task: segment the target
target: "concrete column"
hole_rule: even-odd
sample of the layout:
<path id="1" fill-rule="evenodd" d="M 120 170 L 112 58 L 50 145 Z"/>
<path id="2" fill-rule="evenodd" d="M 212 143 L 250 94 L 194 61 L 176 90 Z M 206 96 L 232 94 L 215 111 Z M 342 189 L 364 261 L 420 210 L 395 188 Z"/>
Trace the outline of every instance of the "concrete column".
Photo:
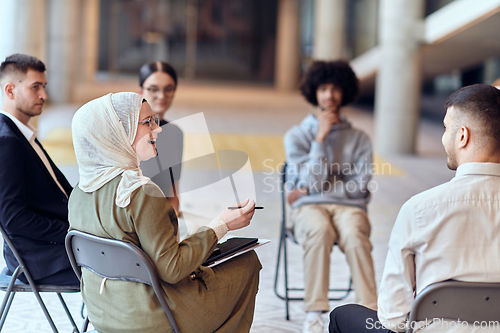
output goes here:
<path id="1" fill-rule="evenodd" d="M 377 30 L 378 22 L 377 20 L 378 16 L 377 12 L 378 8 L 378 1 L 368 0 L 357 0 L 353 6 L 354 14 L 356 18 L 353 44 L 351 52 L 352 58 L 356 57 L 376 46 L 378 41 Z"/>
<path id="2" fill-rule="evenodd" d="M 186 5 L 186 55 L 185 70 L 184 75 L 186 79 L 195 79 L 196 70 L 197 44 L 197 38 L 198 6 L 198 0 L 189 0 Z"/>
<path id="3" fill-rule="evenodd" d="M 411 154 L 415 153 L 420 104 L 421 88 L 421 60 L 420 41 L 423 34 L 423 19 L 424 0 L 381 0 L 379 10 L 379 32 L 381 53 L 379 70 L 376 80 L 375 103 L 375 121 L 376 141 L 375 150 L 381 154 Z"/>
<path id="4" fill-rule="evenodd" d="M 46 19 L 45 21 L 46 5 L 45 0 L 0 0 L 0 62 L 4 61 L 7 56 L 16 53 L 21 53 L 30 55 L 36 57 L 45 62 L 46 58 Z M 0 95 L 0 106 L 1 104 L 1 93 Z"/>
<path id="5" fill-rule="evenodd" d="M 77 71 L 76 68 L 82 65 L 75 60 L 79 59 L 78 53 L 79 37 L 79 18 L 80 0 L 49 0 L 49 9 L 48 16 L 49 20 L 48 39 L 48 62 L 47 67 L 48 92 L 50 101 L 56 103 L 67 103 L 71 101 L 73 88 L 75 84 Z"/>
<path id="6" fill-rule="evenodd" d="M 345 20 L 346 14 L 346 5 L 345 0 L 315 0 L 314 42 L 313 57 L 314 59 L 325 60 L 336 60 L 344 57 Z"/>
<path id="7" fill-rule="evenodd" d="M 46 59 L 46 47 L 45 43 L 46 37 L 46 29 L 45 10 L 46 4 L 45 0 L 0 0 L 0 61 L 2 61 L 8 56 L 14 53 L 22 53 L 31 55 L 36 57 L 43 61 Z"/>
<path id="8" fill-rule="evenodd" d="M 299 25 L 298 0 L 279 0 L 278 8 L 277 29 L 275 68 L 275 87 L 281 91 L 292 91 L 296 89 L 298 82 L 300 65 L 299 60 Z"/>

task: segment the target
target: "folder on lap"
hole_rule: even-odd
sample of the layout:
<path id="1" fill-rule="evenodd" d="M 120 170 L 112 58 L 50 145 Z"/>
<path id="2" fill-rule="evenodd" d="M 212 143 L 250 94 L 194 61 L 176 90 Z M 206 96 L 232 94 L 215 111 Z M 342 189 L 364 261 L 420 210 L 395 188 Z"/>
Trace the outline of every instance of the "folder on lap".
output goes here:
<path id="1" fill-rule="evenodd" d="M 203 266 L 212 267 L 254 249 L 263 245 L 271 241 L 266 239 L 251 238 L 233 237 L 222 243 L 218 244 L 216 248 L 210 257 L 202 264 Z"/>

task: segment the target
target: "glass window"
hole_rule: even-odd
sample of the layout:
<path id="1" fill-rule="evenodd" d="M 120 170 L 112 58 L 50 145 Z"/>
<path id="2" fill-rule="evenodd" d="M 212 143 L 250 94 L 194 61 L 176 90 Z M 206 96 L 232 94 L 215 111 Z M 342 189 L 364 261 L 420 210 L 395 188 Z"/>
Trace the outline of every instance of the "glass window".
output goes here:
<path id="1" fill-rule="evenodd" d="M 192 78 L 215 79 L 272 82 L 274 74 L 274 54 L 276 31 L 277 0 L 101 0 L 99 58 L 99 70 L 114 73 L 136 73 L 142 64 L 152 61 L 161 60 L 171 63 L 181 76 Z"/>

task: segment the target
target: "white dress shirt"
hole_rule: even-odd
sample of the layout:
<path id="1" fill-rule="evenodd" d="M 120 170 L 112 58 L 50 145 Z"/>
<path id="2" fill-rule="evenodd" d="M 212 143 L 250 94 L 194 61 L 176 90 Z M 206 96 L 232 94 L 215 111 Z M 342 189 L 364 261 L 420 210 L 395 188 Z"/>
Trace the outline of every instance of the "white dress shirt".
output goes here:
<path id="1" fill-rule="evenodd" d="M 392 232 L 378 299 L 378 315 L 382 324 L 395 331 L 405 331 L 395 326 L 406 322 L 415 297 L 414 292 L 418 294 L 430 284 L 450 279 L 465 281 L 490 282 L 500 282 L 500 163 L 467 163 L 459 166 L 453 179 L 448 182 L 414 196 L 402 206 Z M 500 332 L 500 327 L 488 330 L 474 329 L 471 322 L 467 328 L 455 327 L 455 329 L 441 330 L 442 326 L 435 324 L 421 331 L 464 332 Z"/>
<path id="2" fill-rule="evenodd" d="M 52 177 L 56 183 L 63 193 L 67 196 L 66 192 L 59 182 L 46 156 L 40 146 L 35 142 L 37 130 L 30 124 L 26 125 L 24 124 L 14 116 L 6 111 L 0 110 L 0 114 L 2 114 L 10 118 L 29 142 L 42 161 Z"/>

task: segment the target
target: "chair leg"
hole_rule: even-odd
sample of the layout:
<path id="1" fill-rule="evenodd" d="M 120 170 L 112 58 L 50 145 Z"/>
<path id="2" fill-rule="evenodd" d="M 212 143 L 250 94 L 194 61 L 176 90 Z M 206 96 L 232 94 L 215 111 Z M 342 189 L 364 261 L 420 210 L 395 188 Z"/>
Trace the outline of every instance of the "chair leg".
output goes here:
<path id="1" fill-rule="evenodd" d="M 81 307 L 80 314 L 82 318 L 83 319 L 87 318 L 86 317 L 84 314 L 85 303 L 82 301 L 82 305 Z"/>
<path id="2" fill-rule="evenodd" d="M 67 316 L 71 323 L 74 329 L 73 331 L 77 333 L 80 333 L 76 324 L 61 294 L 59 293 L 57 293 L 57 295 L 65 311 Z"/>
<path id="3" fill-rule="evenodd" d="M 290 317 L 289 312 L 289 302 L 293 300 L 304 300 L 303 297 L 289 297 L 289 291 L 304 291 L 304 288 L 292 288 L 288 286 L 288 260 L 286 240 L 287 236 L 283 230 L 280 240 L 278 251 L 274 288 L 276 296 L 285 301 L 286 315 L 286 320 L 289 320 Z M 339 301 L 344 299 L 348 297 L 353 290 L 352 285 L 352 276 L 349 279 L 349 284 L 347 288 L 329 289 L 330 292 L 343 292 L 342 296 L 336 297 L 330 297 L 329 300 L 332 301 Z M 285 290 L 284 295 L 280 295 L 277 287 L 279 276 L 279 267 L 280 269 L 282 250 L 283 252 L 284 276 L 284 280 Z"/>
<path id="4" fill-rule="evenodd" d="M 286 235 L 284 235 L 283 245 L 284 257 L 284 267 L 285 287 L 285 294 L 286 314 L 286 320 L 290 320 L 289 311 L 289 296 L 288 275 L 288 263 L 286 237 Z"/>
<path id="5" fill-rule="evenodd" d="M 8 287 L 5 292 L 6 292 L 2 305 L 0 309 L 0 331 L 2 329 L 11 306 L 13 299 L 16 293 L 12 291 L 14 287 L 17 278 L 23 271 L 20 266 L 18 266 L 12 275 L 12 277 Z"/>
<path id="6" fill-rule="evenodd" d="M 8 296 L 7 293 L 4 298 L 4 303 L 3 301 L 1 312 L 0 310 L 1 315 L 0 324 L 0 333 L 2 329 L 5 322 L 12 303 L 15 295 L 15 292 L 9 292 Z"/>
<path id="7" fill-rule="evenodd" d="M 280 237 L 280 241 L 278 249 L 278 253 L 276 267 L 275 279 L 274 286 L 274 291 L 277 297 L 281 298 L 279 299 L 284 299 L 283 296 L 280 295 L 277 289 L 278 287 L 279 271 L 281 260 L 281 253 L 282 247 L 283 237 Z"/>
<path id="8" fill-rule="evenodd" d="M 275 286 L 275 292 L 276 296 L 285 301 L 286 315 L 286 319 L 289 320 L 289 302 L 295 300 L 304 300 L 304 297 L 290 297 L 290 291 L 304 291 L 304 288 L 293 288 L 289 287 L 288 282 L 288 257 L 286 240 L 287 236 L 286 235 L 280 239 L 278 254 L 278 258 L 276 267 Z M 335 297 L 329 297 L 329 301 L 339 301 L 344 299 L 348 297 L 350 293 L 354 290 L 352 287 L 352 277 L 349 278 L 349 283 L 347 288 L 339 288 L 329 289 L 329 292 L 342 292 L 341 296 Z M 284 276 L 284 280 L 285 290 L 284 295 L 280 295 L 277 290 L 277 282 L 279 278 L 279 270 L 281 262 L 281 251 L 283 251 Z"/>
<path id="9" fill-rule="evenodd" d="M 54 333 L 58 333 L 58 331 L 45 305 L 42 299 L 34 281 L 30 274 L 27 274 L 25 271 L 25 276 L 41 308 Z M 12 277 L 14 283 L 17 278 L 17 276 L 25 269 L 17 271 L 22 266 L 18 266 Z"/>
<path id="10" fill-rule="evenodd" d="M 2 304 L 0 308 L 0 318 L 3 318 L 4 316 L 4 311 L 9 312 L 8 311 L 8 310 L 12 301 L 10 298 L 12 297 L 13 299 L 13 294 L 11 290 L 12 288 L 10 285 L 6 291 L 5 291 L 6 293 L 2 302 Z M 1 325 L 0 328 L 1 330 Z M 8 303 L 8 307 L 7 305 Z"/>
<path id="11" fill-rule="evenodd" d="M 281 233 L 279 246 L 278 251 L 278 256 L 277 260 L 276 269 L 274 289 L 276 296 L 285 301 L 286 313 L 286 319 L 289 320 L 289 303 L 290 299 L 289 297 L 288 276 L 287 260 L 286 241 L 286 235 L 285 230 L 282 230 Z M 285 282 L 284 295 L 280 295 L 277 289 L 278 289 L 279 270 L 281 262 L 281 254 L 283 250 L 284 274 L 285 277 L 284 282 Z"/>
<path id="12" fill-rule="evenodd" d="M 84 322 L 82 326 L 82 330 L 81 328 L 82 333 L 87 331 L 89 323 L 88 315 L 87 317 L 86 315 Z"/>
<path id="13" fill-rule="evenodd" d="M 3 317 L 3 314 L 6 307 L 7 301 L 9 300 L 17 278 L 21 273 L 22 271 L 20 266 L 18 266 L 13 273 L 9 284 L 5 292 L 6 293 L 3 300 L 0 310 L 0 317 Z M 10 303 L 13 301 L 11 300 L 9 304 L 9 309 L 10 307 Z"/>
<path id="14" fill-rule="evenodd" d="M 47 309 L 38 291 L 34 291 L 34 292 L 38 302 L 48 321 L 54 333 L 58 333 L 58 331 Z"/>

